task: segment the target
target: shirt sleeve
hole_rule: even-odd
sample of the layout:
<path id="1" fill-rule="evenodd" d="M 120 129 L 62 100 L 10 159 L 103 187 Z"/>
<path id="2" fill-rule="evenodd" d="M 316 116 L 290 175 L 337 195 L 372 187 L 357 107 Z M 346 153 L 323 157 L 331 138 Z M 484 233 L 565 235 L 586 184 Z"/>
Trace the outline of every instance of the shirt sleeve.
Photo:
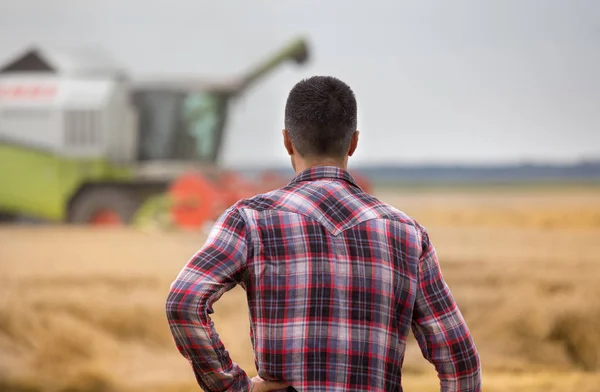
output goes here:
<path id="1" fill-rule="evenodd" d="M 423 230 L 423 252 L 420 258 L 418 287 L 413 317 L 412 329 L 425 358 L 435 366 L 443 392 L 481 392 L 481 376 L 480 359 L 470 332 L 462 315 L 447 285 L 442 276 L 435 249 L 430 242 L 427 232 Z"/>
<path id="2" fill-rule="evenodd" d="M 238 210 L 232 207 L 225 212 L 215 223 L 204 245 L 188 262 L 171 285 L 166 304 L 166 313 L 171 332 L 178 350 L 190 363 L 197 381 L 202 389 L 207 392 L 230 391 L 249 391 L 251 385 L 249 377 L 237 364 L 233 363 L 221 340 L 215 330 L 209 315 L 213 313 L 212 305 L 227 291 L 231 289 L 240 281 L 245 269 L 248 249 L 245 223 Z"/>

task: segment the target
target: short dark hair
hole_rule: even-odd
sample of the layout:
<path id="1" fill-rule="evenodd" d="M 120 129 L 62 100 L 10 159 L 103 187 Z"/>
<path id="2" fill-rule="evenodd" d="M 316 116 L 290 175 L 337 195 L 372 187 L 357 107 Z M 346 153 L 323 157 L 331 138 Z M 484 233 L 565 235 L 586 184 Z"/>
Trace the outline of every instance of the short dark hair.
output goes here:
<path id="1" fill-rule="evenodd" d="M 351 139 L 357 128 L 357 105 L 355 96 L 351 88 L 339 79 L 329 76 L 314 76 L 297 83 L 289 93 L 285 109 L 285 126 L 294 146 L 300 155 L 318 157 L 322 156 L 333 157 L 343 156 L 349 149 Z"/>

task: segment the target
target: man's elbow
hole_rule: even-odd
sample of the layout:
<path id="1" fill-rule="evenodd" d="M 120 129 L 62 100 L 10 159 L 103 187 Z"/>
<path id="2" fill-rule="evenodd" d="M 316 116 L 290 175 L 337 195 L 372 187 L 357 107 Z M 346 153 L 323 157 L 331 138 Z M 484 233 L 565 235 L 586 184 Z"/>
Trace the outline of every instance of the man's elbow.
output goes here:
<path id="1" fill-rule="evenodd" d="M 176 323 L 184 320 L 185 318 L 186 310 L 189 306 L 189 296 L 186 296 L 185 292 L 175 288 L 176 285 L 172 285 L 167 296 L 165 306 L 166 316 L 169 323 L 170 324 Z"/>
<path id="2" fill-rule="evenodd" d="M 449 347 L 452 357 L 445 361 L 435 363 L 436 367 L 442 386 L 442 391 L 463 392 L 481 392 L 482 377 L 480 357 L 470 337 L 468 340 Z"/>
<path id="3" fill-rule="evenodd" d="M 175 281 L 171 286 L 165 304 L 166 316 L 168 321 L 171 325 L 175 324 L 198 323 L 202 322 L 201 317 L 203 312 L 201 310 L 206 302 L 210 292 L 203 290 L 201 286 L 195 285 L 191 285 L 185 282 Z"/>
<path id="4" fill-rule="evenodd" d="M 482 383 L 481 361 L 477 350 L 471 340 L 471 343 L 463 353 L 462 357 L 458 363 L 456 370 L 455 378 L 458 382 L 459 387 L 455 391 L 468 392 L 480 392 Z"/>

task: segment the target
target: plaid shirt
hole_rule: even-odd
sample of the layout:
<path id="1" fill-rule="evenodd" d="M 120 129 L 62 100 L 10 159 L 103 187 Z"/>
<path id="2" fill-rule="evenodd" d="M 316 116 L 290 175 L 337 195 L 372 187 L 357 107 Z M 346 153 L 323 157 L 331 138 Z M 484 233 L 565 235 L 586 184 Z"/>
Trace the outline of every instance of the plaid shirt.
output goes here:
<path id="1" fill-rule="evenodd" d="M 434 364 L 440 378 L 442 391 L 481 391 L 481 377 L 479 357 L 466 324 L 441 274 L 435 251 L 424 228 L 405 214 L 363 192 L 348 172 L 334 167 L 318 167 L 301 172 L 287 187 L 237 202 L 218 219 L 203 247 L 192 257 L 173 283 L 166 304 L 169 323 L 178 349 L 190 362 L 199 385 L 206 391 L 249 391 L 250 380 L 245 372 L 231 360 L 211 322 L 212 304 L 238 283 L 246 290 L 250 314 L 251 334 L 258 374 L 265 379 L 285 381 L 299 391 L 401 391 L 401 372 L 407 337 L 412 328 L 424 356 Z"/>

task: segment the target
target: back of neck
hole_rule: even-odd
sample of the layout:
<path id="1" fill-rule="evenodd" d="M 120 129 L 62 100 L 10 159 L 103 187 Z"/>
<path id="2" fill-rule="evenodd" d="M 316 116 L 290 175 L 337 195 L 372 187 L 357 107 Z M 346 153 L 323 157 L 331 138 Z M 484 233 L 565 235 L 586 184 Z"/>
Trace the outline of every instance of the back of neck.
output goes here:
<path id="1" fill-rule="evenodd" d="M 309 159 L 311 158 L 303 159 L 296 159 L 294 168 L 297 174 L 298 174 L 305 170 L 317 167 L 327 166 L 331 166 L 339 168 L 347 171 L 347 162 L 344 160 L 324 157 L 326 158 L 317 158 Z"/>

